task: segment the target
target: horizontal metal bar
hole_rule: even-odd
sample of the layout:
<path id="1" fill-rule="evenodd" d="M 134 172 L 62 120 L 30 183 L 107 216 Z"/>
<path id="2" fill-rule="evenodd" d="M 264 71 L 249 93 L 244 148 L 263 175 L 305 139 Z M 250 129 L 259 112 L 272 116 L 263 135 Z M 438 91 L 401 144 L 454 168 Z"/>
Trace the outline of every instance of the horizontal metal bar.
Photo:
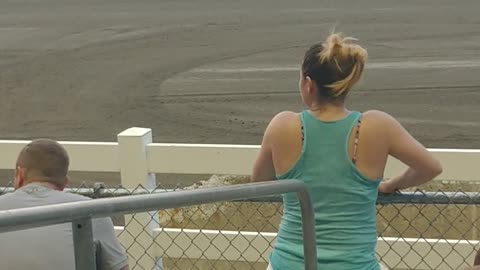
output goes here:
<path id="1" fill-rule="evenodd" d="M 305 185 L 301 182 L 296 180 L 290 180 L 286 181 L 276 181 L 229 186 L 204 189 L 187 190 L 183 190 L 175 192 L 164 192 L 157 194 L 148 194 L 144 195 L 97 199 L 89 201 L 65 203 L 52 205 L 18 209 L 13 210 L 0 211 L 0 231 L 8 231 L 22 229 L 68 222 L 72 220 L 93 217 L 100 217 L 109 216 L 115 214 L 123 214 L 181 207 L 223 201 L 227 201 L 258 197 L 262 197 L 270 195 L 293 192 L 297 192 L 304 189 Z"/>
<path id="2" fill-rule="evenodd" d="M 480 192 L 445 192 L 441 191 L 435 192 L 424 192 L 419 191 L 415 192 L 405 192 L 390 194 L 378 194 L 377 204 L 383 205 L 386 204 L 457 204 L 480 205 Z M 238 200 L 236 201 L 255 202 L 282 202 L 282 197 L 277 195 L 271 195 L 273 196 L 254 198 L 242 200 Z"/>
<path id="3" fill-rule="evenodd" d="M 442 192 L 444 191 L 428 192 L 417 191 L 415 192 L 404 192 L 392 194 L 378 194 L 377 204 L 459 204 L 480 205 L 480 192 L 464 192 L 460 191 L 456 192 Z M 102 188 L 98 189 L 90 188 L 66 188 L 64 192 L 74 193 L 93 198 L 106 198 L 136 195 L 151 194 L 178 191 L 182 188 L 174 189 L 137 189 L 131 190 L 119 187 L 121 188 Z M 235 200 L 235 201 L 248 202 L 282 202 L 282 197 L 276 194 L 268 197 L 263 196 L 261 197 Z M 15 188 L 5 187 L 0 187 L 0 196 L 4 194 L 13 192 Z"/>
<path id="4" fill-rule="evenodd" d="M 416 192 L 406 192 L 390 194 L 379 194 L 377 204 L 461 204 L 476 205 L 480 204 L 480 192 L 445 192 L 441 191 L 435 192 L 426 192 L 418 191 Z"/>
<path id="5" fill-rule="evenodd" d="M 65 188 L 64 192 L 70 193 L 74 193 L 92 198 L 106 198 L 126 196 L 135 195 L 139 195 L 161 193 L 175 191 L 182 189 L 137 189 L 131 190 L 120 187 L 118 188 L 99 188 L 101 189 L 93 188 Z M 8 193 L 12 193 L 16 190 L 12 187 L 0 187 L 0 196 Z"/>
<path id="6" fill-rule="evenodd" d="M 179 191 L 175 192 L 166 192 L 158 194 L 153 194 L 93 200 L 17 209 L 0 211 L 0 232 L 14 231 L 69 222 L 73 220 L 88 220 L 92 218 L 109 216 L 115 214 L 122 214 L 180 207 L 224 201 L 295 192 L 300 202 L 302 214 L 305 262 L 305 270 L 317 270 L 316 257 L 316 249 L 313 207 L 305 184 L 297 180 L 285 180 L 235 185 L 222 187 Z"/>
<path id="7" fill-rule="evenodd" d="M 480 192 L 444 192 L 440 191 L 436 192 L 427 192 L 418 191 L 414 192 L 405 192 L 390 194 L 378 194 L 377 204 L 381 205 L 396 204 L 455 204 L 480 205 Z M 282 197 L 275 194 L 274 196 L 255 198 L 239 201 L 258 202 L 282 202 Z"/>

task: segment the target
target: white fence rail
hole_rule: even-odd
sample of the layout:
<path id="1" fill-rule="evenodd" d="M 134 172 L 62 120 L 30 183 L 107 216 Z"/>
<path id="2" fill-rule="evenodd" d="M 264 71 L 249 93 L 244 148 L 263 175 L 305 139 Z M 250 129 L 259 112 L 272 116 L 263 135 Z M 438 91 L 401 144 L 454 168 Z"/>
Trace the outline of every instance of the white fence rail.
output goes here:
<path id="1" fill-rule="evenodd" d="M 67 149 L 71 157 L 71 171 L 108 172 L 120 172 L 124 179 L 129 177 L 145 179 L 155 173 L 204 174 L 221 174 L 250 175 L 253 161 L 260 147 L 256 145 L 189 144 L 161 143 L 152 143 L 152 134 L 150 129 L 142 128 L 132 128 L 118 134 L 118 142 L 61 142 Z M 429 149 L 433 154 L 444 166 L 444 171 L 436 180 L 476 181 L 480 181 L 480 170 L 476 170 L 480 163 L 480 149 Z M 0 169 L 13 169 L 17 153 L 30 141 L 7 140 L 0 140 Z M 394 176 L 401 172 L 405 167 L 392 157 L 388 163 L 385 174 L 386 178 Z"/>
<path id="2" fill-rule="evenodd" d="M 252 145 L 185 144 L 153 143 L 151 130 L 146 128 L 132 128 L 118 134 L 118 142 L 61 142 L 66 148 L 71 158 L 71 171 L 104 172 L 120 172 L 122 185 L 127 188 L 134 188 L 139 184 L 152 189 L 156 187 L 155 173 L 202 174 L 219 174 L 250 175 L 252 164 L 260 146 Z M 428 149 L 443 163 L 444 171 L 436 180 L 480 181 L 480 170 L 477 169 L 480 164 L 480 149 Z M 432 239 L 428 240 L 410 239 L 386 239 L 380 239 L 378 247 L 380 255 L 386 249 L 395 246 L 400 250 L 413 246 L 420 250 L 424 249 L 423 245 L 428 245 L 447 254 L 453 248 L 460 252 L 472 252 L 472 241 L 446 240 Z M 197 234 L 201 231 L 170 229 L 160 229 L 157 222 L 153 222 L 152 215 L 145 213 L 142 219 L 138 213 L 128 230 L 131 234 L 140 235 L 145 234 L 145 237 L 138 237 L 136 241 L 145 241 L 142 246 L 154 246 L 147 242 L 152 240 L 152 235 L 170 234 L 171 238 L 180 234 Z M 0 169 L 13 169 L 18 152 L 30 141 L 0 140 Z M 389 178 L 398 174 L 406 167 L 393 158 L 388 161 L 385 177 Z M 275 237 L 275 234 L 258 232 L 223 232 L 224 235 L 243 233 L 254 239 L 261 233 L 263 240 Z M 451 267 L 464 265 L 463 258 L 458 258 L 454 256 L 447 256 L 443 258 Z M 143 259 L 141 267 L 149 270 L 154 264 L 154 260 Z M 433 260 L 429 265 L 437 265 L 433 261 L 439 259 L 426 256 L 423 260 Z M 269 250 L 264 254 L 258 254 L 252 249 L 252 256 L 266 256 Z M 416 269 L 430 269 L 426 264 L 422 263 Z M 154 258 L 165 254 L 158 254 L 154 251 L 149 251 Z M 393 260 L 389 264 L 396 265 L 395 258 L 390 258 L 387 255 L 386 260 Z M 419 258 L 407 258 L 403 259 L 413 263 Z M 219 234 L 215 230 L 201 233 Z M 233 255 L 226 255 L 228 258 L 239 259 Z M 156 245 L 162 245 L 162 241 L 157 241 Z M 117 226 L 117 230 L 125 229 Z"/>

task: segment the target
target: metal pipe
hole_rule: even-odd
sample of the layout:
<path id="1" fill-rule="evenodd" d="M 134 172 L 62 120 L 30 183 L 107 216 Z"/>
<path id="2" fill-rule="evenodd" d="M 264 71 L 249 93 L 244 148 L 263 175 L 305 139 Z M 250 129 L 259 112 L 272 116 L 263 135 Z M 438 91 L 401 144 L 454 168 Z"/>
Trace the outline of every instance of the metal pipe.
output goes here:
<path id="1" fill-rule="evenodd" d="M 133 196 L 93 200 L 17 209 L 13 210 L 0 211 L 0 232 L 13 231 L 69 222 L 73 220 L 86 219 L 109 216 L 113 214 L 126 214 L 138 212 L 143 212 L 217 202 L 235 200 L 295 192 L 300 202 L 302 213 L 302 221 L 306 219 L 307 223 L 303 224 L 305 245 L 305 270 L 316 270 L 316 250 L 313 208 L 306 186 L 303 182 L 296 180 L 275 181 L 234 185 L 230 186 L 171 192 Z"/>
<path id="2" fill-rule="evenodd" d="M 91 218 L 83 219 L 72 221 L 72 226 L 75 260 L 76 270 L 95 270 L 96 268 L 95 248 L 93 235 L 92 220 Z"/>
<path id="3" fill-rule="evenodd" d="M 441 191 L 435 192 L 429 192 L 417 191 L 415 192 L 402 192 L 391 194 L 378 194 L 377 204 L 383 205 L 390 204 L 457 204 L 480 205 L 480 192 L 464 192 L 460 191 L 456 192 L 445 192 Z M 177 191 L 182 189 L 139 189 L 131 190 L 123 188 L 103 188 L 99 189 L 87 188 L 65 188 L 65 192 L 78 194 L 93 198 L 106 198 L 126 196 L 162 193 Z M 245 202 L 282 202 L 282 197 L 276 194 L 266 197 L 260 197 L 234 200 L 234 201 Z M 0 195 L 8 193 L 14 192 L 14 188 L 8 187 L 0 187 Z"/>
<path id="4" fill-rule="evenodd" d="M 309 192 L 305 189 L 303 189 L 296 192 L 299 201 L 301 209 L 302 224 L 303 230 L 304 254 L 304 261 L 306 270 L 317 270 L 317 257 L 315 225 L 314 211 Z"/>

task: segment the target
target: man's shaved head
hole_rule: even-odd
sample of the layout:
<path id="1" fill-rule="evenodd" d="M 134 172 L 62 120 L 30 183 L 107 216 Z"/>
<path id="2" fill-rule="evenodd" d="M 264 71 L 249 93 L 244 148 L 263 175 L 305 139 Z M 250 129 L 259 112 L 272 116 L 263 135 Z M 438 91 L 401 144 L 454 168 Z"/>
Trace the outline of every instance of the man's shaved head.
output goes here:
<path id="1" fill-rule="evenodd" d="M 31 182 L 48 182 L 60 186 L 64 186 L 65 184 L 69 166 L 69 158 L 65 149 L 58 142 L 48 139 L 38 139 L 33 141 L 24 147 L 19 154 L 17 161 L 17 168 L 23 169 L 25 181 L 26 183 Z"/>

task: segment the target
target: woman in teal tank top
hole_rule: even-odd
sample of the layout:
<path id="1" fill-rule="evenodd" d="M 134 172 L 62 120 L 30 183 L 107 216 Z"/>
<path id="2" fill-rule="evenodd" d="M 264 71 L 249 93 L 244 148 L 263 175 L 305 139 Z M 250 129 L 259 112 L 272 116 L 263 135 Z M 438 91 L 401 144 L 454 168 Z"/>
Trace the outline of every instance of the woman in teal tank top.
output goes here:
<path id="1" fill-rule="evenodd" d="M 375 255 L 377 238 L 375 205 L 378 192 L 390 193 L 396 190 L 419 185 L 431 180 L 442 172 L 441 166 L 420 143 L 413 138 L 392 116 L 380 111 L 368 111 L 364 113 L 348 110 L 345 106 L 345 100 L 349 92 L 362 75 L 367 57 L 365 49 L 338 34 L 333 34 L 323 43 L 314 45 L 307 50 L 301 67 L 299 85 L 301 98 L 308 109 L 298 113 L 285 111 L 278 114 L 272 119 L 265 132 L 261 148 L 254 165 L 252 176 L 252 181 L 261 181 L 289 179 L 299 179 L 308 186 L 315 212 L 315 220 L 318 269 L 337 270 L 376 270 L 382 268 Z M 296 270 L 304 269 L 301 217 L 299 204 L 294 194 L 287 194 L 283 196 L 284 210 L 277 237 L 270 259 L 269 270 Z M 408 168 L 403 174 L 387 181 L 382 181 L 386 162 L 390 154 L 406 164 Z"/>

